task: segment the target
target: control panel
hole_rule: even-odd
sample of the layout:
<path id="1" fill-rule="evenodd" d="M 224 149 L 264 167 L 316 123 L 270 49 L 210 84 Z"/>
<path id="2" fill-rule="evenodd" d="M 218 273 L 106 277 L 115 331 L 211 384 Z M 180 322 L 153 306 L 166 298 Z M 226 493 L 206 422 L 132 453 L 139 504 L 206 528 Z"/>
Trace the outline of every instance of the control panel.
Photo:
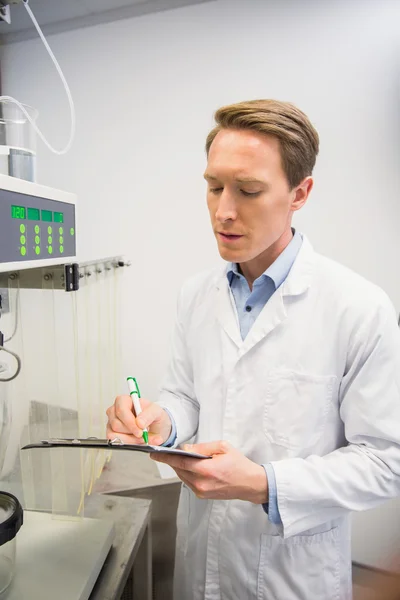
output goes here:
<path id="1" fill-rule="evenodd" d="M 35 261 L 35 265 L 44 259 L 58 259 L 50 262 L 67 262 L 76 255 L 76 234 L 75 203 L 7 189 L 0 189 L 0 263 L 14 263 Z M 59 192 L 62 196 L 66 197 L 74 195 Z M 32 183 L 33 190 L 41 188 Z M 51 188 L 42 188 L 51 192 Z M 26 268 L 22 264 L 19 268 Z"/>

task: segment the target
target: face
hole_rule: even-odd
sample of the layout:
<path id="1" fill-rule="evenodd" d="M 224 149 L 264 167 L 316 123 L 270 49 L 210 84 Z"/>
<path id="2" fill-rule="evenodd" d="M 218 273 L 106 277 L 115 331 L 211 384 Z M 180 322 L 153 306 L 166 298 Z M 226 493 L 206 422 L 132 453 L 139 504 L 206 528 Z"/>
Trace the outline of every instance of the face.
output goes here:
<path id="1" fill-rule="evenodd" d="M 296 188 L 291 190 L 281 164 L 279 141 L 274 137 L 247 130 L 221 130 L 215 138 L 210 148 L 205 178 L 208 184 L 207 200 L 211 221 L 221 257 L 229 262 L 246 263 L 256 261 L 261 264 L 262 272 L 270 265 L 261 263 L 274 260 L 290 240 L 292 213 L 304 205 L 313 183 L 309 176 Z"/>

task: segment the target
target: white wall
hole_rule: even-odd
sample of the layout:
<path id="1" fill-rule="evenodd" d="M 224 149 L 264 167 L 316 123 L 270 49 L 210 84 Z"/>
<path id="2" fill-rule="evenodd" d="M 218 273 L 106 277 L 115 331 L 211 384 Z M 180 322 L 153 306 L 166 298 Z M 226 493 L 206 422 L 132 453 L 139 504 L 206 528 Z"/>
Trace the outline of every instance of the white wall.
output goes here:
<path id="1" fill-rule="evenodd" d="M 308 113 L 321 135 L 321 150 L 315 174 L 316 186 L 309 204 L 297 218 L 297 226 L 307 233 L 317 250 L 345 263 L 385 288 L 400 311 L 400 281 L 397 268 L 400 247 L 397 232 L 400 219 L 400 109 L 398 80 L 400 3 L 389 0 L 274 0 L 221 1 L 51 36 L 50 41 L 70 83 L 77 109 L 78 128 L 74 150 L 65 157 L 53 157 L 40 145 L 38 153 L 38 182 L 78 192 L 80 204 L 80 238 L 82 258 L 126 253 L 134 262 L 125 299 L 124 364 L 126 372 L 137 374 L 145 395 L 154 398 L 166 360 L 177 289 L 187 275 L 215 264 L 219 260 L 208 223 L 202 174 L 205 163 L 203 148 L 214 110 L 221 104 L 258 97 L 271 97 L 295 102 Z M 68 110 L 61 85 L 39 41 L 30 41 L 4 47 L 2 60 L 3 90 L 40 109 L 42 126 L 54 143 L 62 144 L 68 133 Z"/>

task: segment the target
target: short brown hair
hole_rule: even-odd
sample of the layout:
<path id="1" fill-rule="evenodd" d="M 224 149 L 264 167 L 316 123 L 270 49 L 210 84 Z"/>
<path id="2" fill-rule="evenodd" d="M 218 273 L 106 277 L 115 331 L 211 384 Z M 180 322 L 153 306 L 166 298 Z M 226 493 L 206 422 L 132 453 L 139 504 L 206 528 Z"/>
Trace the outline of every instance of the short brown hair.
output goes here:
<path id="1" fill-rule="evenodd" d="M 216 136 L 222 129 L 251 130 L 278 138 L 281 150 L 282 167 L 286 175 L 291 189 L 297 186 L 306 177 L 312 174 L 319 148 L 319 137 L 317 132 L 306 115 L 293 104 L 267 99 L 262 99 L 242 102 L 222 107 L 215 112 L 216 127 L 209 133 L 206 143 L 207 157 L 211 146 Z"/>

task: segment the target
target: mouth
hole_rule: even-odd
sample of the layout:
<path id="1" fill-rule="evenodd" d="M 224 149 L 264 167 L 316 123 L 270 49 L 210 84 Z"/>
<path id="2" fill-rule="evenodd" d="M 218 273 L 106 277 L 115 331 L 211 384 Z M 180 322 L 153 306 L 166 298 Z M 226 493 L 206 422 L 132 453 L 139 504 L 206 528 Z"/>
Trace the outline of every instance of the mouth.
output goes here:
<path id="1" fill-rule="evenodd" d="M 243 237 L 243 235 L 231 234 L 229 233 L 217 232 L 218 238 L 222 241 L 228 243 L 233 243 L 239 240 Z"/>

